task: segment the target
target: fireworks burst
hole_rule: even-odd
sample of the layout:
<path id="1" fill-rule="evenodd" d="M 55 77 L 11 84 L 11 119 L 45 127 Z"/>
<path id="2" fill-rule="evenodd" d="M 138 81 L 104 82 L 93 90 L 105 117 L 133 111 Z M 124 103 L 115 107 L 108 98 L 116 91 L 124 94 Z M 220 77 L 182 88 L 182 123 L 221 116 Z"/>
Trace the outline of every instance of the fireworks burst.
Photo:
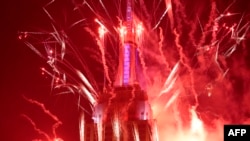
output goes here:
<path id="1" fill-rule="evenodd" d="M 35 131 L 36 131 L 41 135 L 42 135 L 49 141 L 63 141 L 62 139 L 57 137 L 56 130 L 62 123 L 57 117 L 57 116 L 54 115 L 48 110 L 46 108 L 43 104 L 37 101 L 24 97 L 25 100 L 30 103 L 36 105 L 40 108 L 41 108 L 43 112 L 54 120 L 55 122 L 52 127 L 53 137 L 50 137 L 49 134 L 48 134 L 37 127 L 35 122 L 28 116 L 24 114 L 22 116 L 29 121 L 32 125 Z M 36 140 L 38 141 L 41 139 L 33 139 L 36 141 Z"/>
<path id="2" fill-rule="evenodd" d="M 168 140 L 177 141 L 188 140 L 203 141 L 212 140 L 219 141 L 223 140 L 222 128 L 224 123 L 250 123 L 249 92 L 249 65 L 247 61 L 249 57 L 248 49 L 250 24 L 248 11 L 237 8 L 243 6 L 244 2 L 233 1 L 225 3 L 208 0 L 202 2 L 198 1 L 190 3 L 177 0 L 155 0 L 148 2 L 139 0 L 134 2 L 133 9 L 134 13 L 136 39 L 138 43 L 139 58 L 142 70 L 139 82 L 143 89 L 147 91 L 153 111 L 153 116 L 157 121 L 157 128 L 153 129 L 160 134 L 156 138 L 163 141 Z M 21 32 L 17 38 L 21 40 L 38 55 L 47 61 L 47 66 L 41 68 L 42 74 L 51 76 L 51 92 L 59 94 L 78 94 L 78 105 L 85 114 L 80 119 L 80 136 L 84 139 L 85 125 L 84 120 L 86 116 L 92 116 L 93 108 L 100 99 L 108 99 L 113 96 L 104 94 L 111 89 L 115 82 L 119 57 L 117 53 L 120 45 L 128 31 L 123 25 L 125 4 L 123 0 L 111 1 L 94 1 L 86 0 L 72 1 L 68 12 L 71 18 L 65 16 L 66 22 L 62 23 L 52 10 L 57 3 L 53 0 L 44 6 L 43 9 L 51 21 L 51 28 L 46 32 Z M 116 118 L 113 122 L 115 136 L 120 137 L 119 118 Z M 23 116 L 32 123 L 35 130 L 44 135 L 50 140 L 46 133 L 36 128 L 35 124 L 27 115 Z M 81 103 L 82 99 L 87 100 L 92 109 L 86 109 Z M 139 140 L 137 128 L 134 127 L 135 140 Z M 102 133 L 98 131 L 101 140 Z"/>

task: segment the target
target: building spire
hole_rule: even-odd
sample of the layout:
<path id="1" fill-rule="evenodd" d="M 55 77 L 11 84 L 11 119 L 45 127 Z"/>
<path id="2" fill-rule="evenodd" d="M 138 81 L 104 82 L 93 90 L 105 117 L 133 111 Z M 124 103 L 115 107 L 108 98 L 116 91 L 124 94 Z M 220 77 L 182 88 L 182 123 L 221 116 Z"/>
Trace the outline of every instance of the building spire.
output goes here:
<path id="1" fill-rule="evenodd" d="M 119 48 L 119 63 L 118 70 L 115 83 L 116 86 L 126 86 L 130 85 L 131 86 L 137 83 L 138 83 L 136 71 L 136 59 L 137 45 L 135 41 L 134 25 L 133 12 L 133 5 L 132 0 L 127 0 L 126 3 L 126 18 L 124 24 L 124 28 L 125 26 L 126 30 L 125 34 L 119 36 L 122 36 L 119 38 L 123 39 Z"/>
<path id="2" fill-rule="evenodd" d="M 132 32 L 133 22 L 132 7 L 132 1 L 131 0 L 127 0 L 126 15 L 127 29 L 128 32 Z"/>

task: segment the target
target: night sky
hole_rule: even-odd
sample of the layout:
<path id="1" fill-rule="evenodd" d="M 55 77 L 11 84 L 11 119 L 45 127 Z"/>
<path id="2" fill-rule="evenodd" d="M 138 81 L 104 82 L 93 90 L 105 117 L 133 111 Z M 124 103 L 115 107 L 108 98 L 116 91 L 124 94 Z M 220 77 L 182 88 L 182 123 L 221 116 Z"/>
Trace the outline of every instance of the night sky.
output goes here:
<path id="1" fill-rule="evenodd" d="M 38 31 L 45 29 L 50 23 L 48 18 L 42 9 L 43 5 L 48 2 L 38 0 L 10 0 L 6 1 L 3 1 L 1 5 L 1 47 L 1 57 L 0 61 L 1 66 L 0 75 L 0 95 L 1 99 L 0 106 L 1 115 L 0 120 L 0 128 L 1 130 L 0 137 L 2 141 L 18 141 L 16 140 L 29 141 L 34 139 L 43 138 L 33 128 L 30 122 L 22 116 L 23 114 L 27 115 L 36 122 L 38 127 L 47 132 L 51 136 L 53 136 L 51 128 L 54 123 L 53 119 L 46 115 L 39 107 L 24 100 L 23 96 L 33 99 L 45 104 L 45 107 L 58 117 L 63 123 L 63 124 L 58 131 L 59 136 L 66 140 L 73 140 L 77 141 L 79 137 L 78 128 L 78 109 L 75 97 L 72 95 L 54 96 L 50 91 L 50 79 L 41 75 L 41 67 L 45 65 L 46 67 L 46 62 L 38 56 L 23 43 L 22 41 L 18 40 L 18 33 L 21 31 L 33 30 Z"/>
<path id="2" fill-rule="evenodd" d="M 36 100 L 44 104 L 46 108 L 50 110 L 54 114 L 64 123 L 57 129 L 57 135 L 66 141 L 75 141 L 79 140 L 78 120 L 80 113 L 76 103 L 77 99 L 74 95 L 63 95 L 57 96 L 51 93 L 50 87 L 51 83 L 51 79 L 42 75 L 41 74 L 41 67 L 46 66 L 46 62 L 31 50 L 20 40 L 18 40 L 18 33 L 21 31 L 41 31 L 51 28 L 50 20 L 44 12 L 42 8 L 48 1 L 38 0 L 4 0 L 1 5 L 0 20 L 1 18 L 0 27 L 0 39 L 1 43 L 0 48 L 0 98 L 0 141 L 15 141 L 19 140 L 24 141 L 29 141 L 33 139 L 42 138 L 33 128 L 30 122 L 22 116 L 24 114 L 33 119 L 37 126 L 48 133 L 51 137 L 53 136 L 51 128 L 55 122 L 48 116 L 37 106 L 26 101 L 22 96 Z M 70 2 L 64 0 L 59 3 L 57 2 L 57 10 L 53 11 L 55 15 L 59 14 L 57 21 L 65 24 L 60 25 L 67 27 L 67 22 L 63 22 L 73 20 L 71 19 L 63 18 L 71 16 L 66 12 L 72 10 L 73 6 Z M 250 8 L 248 1 L 245 6 L 243 1 L 238 9 L 244 5 L 243 9 Z"/>

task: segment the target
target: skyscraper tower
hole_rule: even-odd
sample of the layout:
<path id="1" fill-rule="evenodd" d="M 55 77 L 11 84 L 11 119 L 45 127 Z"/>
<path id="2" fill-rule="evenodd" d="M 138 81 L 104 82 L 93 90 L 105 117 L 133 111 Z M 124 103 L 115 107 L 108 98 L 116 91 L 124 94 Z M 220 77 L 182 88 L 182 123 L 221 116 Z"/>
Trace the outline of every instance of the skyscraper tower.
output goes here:
<path id="1" fill-rule="evenodd" d="M 135 27 L 135 23 L 133 17 L 133 4 L 132 0 L 126 0 L 126 20 L 123 24 L 126 29 L 125 30 L 124 34 L 120 36 L 121 43 L 119 47 L 119 63 L 116 77 L 113 89 L 107 92 L 104 92 L 103 97 L 94 108 L 93 117 L 93 124 L 85 127 L 84 141 L 156 141 L 156 139 L 152 129 L 154 122 L 152 118 L 152 112 L 151 107 L 148 101 L 148 97 L 145 91 L 141 89 L 139 82 L 139 73 L 143 73 L 139 69 L 140 62 L 138 58 L 138 47 L 137 49 L 138 42 L 136 39 Z"/>
<path id="2" fill-rule="evenodd" d="M 132 6 L 132 2 L 131 0 L 127 0 L 126 16 L 126 20 L 124 23 L 125 28 L 126 28 L 123 35 L 121 35 L 122 40 L 121 43 L 119 50 L 119 61 L 118 72 L 116 76 L 116 80 L 115 85 L 118 86 L 124 86 L 133 85 L 138 82 L 138 79 L 136 73 L 136 60 L 137 46 L 137 42 L 135 39 L 135 31 L 133 19 Z"/>

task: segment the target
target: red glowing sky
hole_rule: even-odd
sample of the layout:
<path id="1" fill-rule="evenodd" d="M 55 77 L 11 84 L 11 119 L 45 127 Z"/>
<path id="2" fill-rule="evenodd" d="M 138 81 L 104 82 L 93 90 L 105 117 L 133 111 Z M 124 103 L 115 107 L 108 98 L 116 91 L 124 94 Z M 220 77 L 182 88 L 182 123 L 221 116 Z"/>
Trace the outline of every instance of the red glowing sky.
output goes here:
<path id="1" fill-rule="evenodd" d="M 63 124 L 58 130 L 58 135 L 66 141 L 77 141 L 79 136 L 78 129 L 78 120 L 79 112 L 76 103 L 76 97 L 69 95 L 55 96 L 50 93 L 50 79 L 41 75 L 41 67 L 46 66 L 46 62 L 37 55 L 26 46 L 18 38 L 18 31 L 25 31 L 29 30 L 34 31 L 42 31 L 49 28 L 51 24 L 49 19 L 42 9 L 43 5 L 46 3 L 41 0 L 10 0 L 3 2 L 0 14 L 1 20 L 1 43 L 0 47 L 1 51 L 0 61 L 1 66 L 0 73 L 0 109 L 1 113 L 0 120 L 0 140 L 9 141 L 21 140 L 28 141 L 40 137 L 38 133 L 33 130 L 31 123 L 21 116 L 23 114 L 29 115 L 38 125 L 52 136 L 51 128 L 55 122 L 49 116 L 45 115 L 39 107 L 31 104 L 24 100 L 23 95 L 30 98 L 37 100 L 45 104 L 45 106 L 61 120 Z M 66 0 L 67 2 L 57 3 L 57 5 L 53 11 L 55 15 L 58 14 L 57 20 L 61 23 L 66 23 L 61 25 L 67 27 L 67 21 L 70 15 L 66 12 L 73 6 Z M 244 11 L 250 20 L 249 12 L 250 6 L 249 2 L 245 3 L 244 0 L 240 0 L 240 2 L 236 4 L 236 10 Z M 250 50 L 249 48 L 243 51 L 247 51 L 245 61 L 248 67 L 243 69 L 249 74 L 250 62 Z M 242 85 L 250 85 L 242 82 L 243 80 L 241 74 L 236 76 L 235 81 L 240 82 L 237 87 L 240 92 Z M 220 0 L 218 4 L 222 10 L 230 3 L 228 2 L 223 4 L 225 0 Z M 239 50 L 235 57 L 239 57 L 243 50 Z M 193 5 L 199 9 L 200 2 Z M 76 41 L 81 41 L 81 38 L 77 37 Z M 192 1 L 187 3 L 192 6 Z M 247 38 L 249 39 L 250 35 L 248 34 Z M 247 45 L 250 45 L 249 40 Z"/>
<path id="2" fill-rule="evenodd" d="M 42 7 L 46 2 L 41 1 L 25 0 L 19 1 L 15 0 L 1 2 L 1 25 L 1 57 L 0 61 L 1 66 L 0 75 L 0 100 L 1 98 L 0 107 L 1 114 L 0 121 L 0 140 L 9 141 L 14 141 L 19 140 L 28 141 L 40 138 L 38 133 L 34 130 L 31 124 L 27 119 L 23 118 L 22 114 L 28 115 L 36 122 L 38 126 L 52 136 L 51 128 L 55 121 L 45 114 L 44 114 L 42 110 L 38 107 L 25 101 L 22 97 L 23 95 L 30 98 L 35 99 L 45 104 L 45 106 L 59 117 L 63 122 L 63 128 L 60 129 L 60 136 L 66 140 L 78 140 L 79 133 L 78 132 L 78 111 L 75 102 L 75 98 L 71 95 L 67 95 L 60 97 L 55 97 L 50 94 L 50 79 L 47 79 L 41 75 L 41 67 L 45 64 L 43 60 L 32 51 L 24 45 L 22 41 L 18 40 L 18 32 L 27 30 L 41 30 L 49 25 L 49 20 L 43 12 Z"/>

